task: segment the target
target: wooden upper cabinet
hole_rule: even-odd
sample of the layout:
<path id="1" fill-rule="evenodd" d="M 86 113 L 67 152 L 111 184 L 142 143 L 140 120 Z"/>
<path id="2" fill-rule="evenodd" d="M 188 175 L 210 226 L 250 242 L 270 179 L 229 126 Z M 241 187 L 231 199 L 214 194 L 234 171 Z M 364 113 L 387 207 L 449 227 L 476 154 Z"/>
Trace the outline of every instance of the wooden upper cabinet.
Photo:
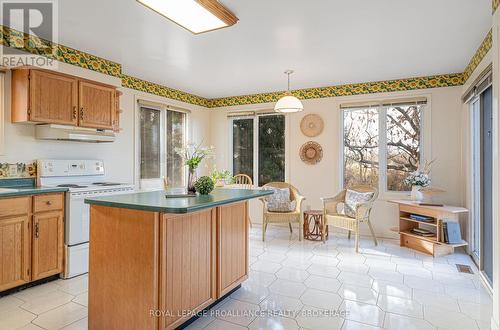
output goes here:
<path id="1" fill-rule="evenodd" d="M 83 127 L 102 129 L 115 129 L 116 101 L 116 89 L 98 84 L 85 81 L 79 81 L 79 98 L 80 114 L 79 125 Z"/>
<path id="2" fill-rule="evenodd" d="M 35 280 L 61 273 L 63 269 L 64 230 L 63 211 L 56 211 L 52 212 L 47 212 L 33 215 L 33 244 L 32 267 L 33 271 L 32 280 Z"/>
<path id="3" fill-rule="evenodd" d="M 76 125 L 77 121 L 78 81 L 73 78 L 42 71 L 31 70 L 30 77 L 30 104 L 28 113 L 30 121 L 41 122 L 47 122 L 61 124 Z"/>
<path id="4" fill-rule="evenodd" d="M 117 100 L 118 94 L 115 87 L 51 71 L 35 69 L 13 69 L 12 74 L 12 98 L 11 121 L 15 123 L 22 122 L 57 124 L 80 126 L 89 128 L 117 130 L 119 123 L 118 118 L 119 114 Z"/>

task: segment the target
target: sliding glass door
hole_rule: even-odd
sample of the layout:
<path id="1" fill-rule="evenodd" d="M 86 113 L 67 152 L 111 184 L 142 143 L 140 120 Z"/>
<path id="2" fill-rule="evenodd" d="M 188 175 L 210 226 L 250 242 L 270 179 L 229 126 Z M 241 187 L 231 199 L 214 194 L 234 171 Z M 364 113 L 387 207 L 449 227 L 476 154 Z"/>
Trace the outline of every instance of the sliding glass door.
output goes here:
<path id="1" fill-rule="evenodd" d="M 472 256 L 485 276 L 491 283 L 493 274 L 492 271 L 493 262 L 492 255 L 493 244 L 492 217 L 492 186 L 493 182 L 492 171 L 493 158 L 492 135 L 492 87 L 486 89 L 471 102 L 472 170 L 472 196 L 473 200 L 471 213 L 472 223 L 472 240 L 471 248 Z"/>

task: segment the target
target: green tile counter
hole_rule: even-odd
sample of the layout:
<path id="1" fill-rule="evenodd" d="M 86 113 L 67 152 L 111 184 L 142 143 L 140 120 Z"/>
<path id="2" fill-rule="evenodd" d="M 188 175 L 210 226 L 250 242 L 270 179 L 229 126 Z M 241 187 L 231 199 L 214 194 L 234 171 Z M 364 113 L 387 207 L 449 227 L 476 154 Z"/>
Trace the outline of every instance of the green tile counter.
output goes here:
<path id="1" fill-rule="evenodd" d="M 29 195 L 33 195 L 50 193 L 63 192 L 67 192 L 69 188 L 53 187 L 36 187 L 34 178 L 21 178 L 17 179 L 0 179 L 0 198 L 7 197 L 11 197 Z"/>
<path id="2" fill-rule="evenodd" d="M 215 189 L 210 195 L 198 195 L 194 197 L 166 198 L 166 191 L 139 192 L 128 194 L 101 197 L 85 199 L 85 202 L 89 204 L 129 209 L 167 213 L 187 213 L 217 206 L 266 196 L 273 193 L 267 190 L 229 189 Z"/>
<path id="3" fill-rule="evenodd" d="M 192 197 L 166 198 L 166 191 L 142 192 L 85 199 L 90 206 L 90 229 L 88 325 L 90 329 L 175 329 L 190 322 L 196 314 L 211 307 L 239 288 L 248 277 L 249 265 L 248 242 L 249 219 L 248 212 L 248 200 L 272 194 L 271 190 L 217 189 L 210 194 Z"/>

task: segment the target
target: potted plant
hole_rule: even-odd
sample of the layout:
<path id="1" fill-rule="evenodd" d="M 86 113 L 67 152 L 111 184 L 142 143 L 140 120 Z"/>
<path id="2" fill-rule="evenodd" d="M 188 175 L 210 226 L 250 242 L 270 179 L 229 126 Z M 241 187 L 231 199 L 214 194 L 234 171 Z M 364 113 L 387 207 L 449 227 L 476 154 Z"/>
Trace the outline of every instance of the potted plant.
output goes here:
<path id="1" fill-rule="evenodd" d="M 198 193 L 202 195 L 208 195 L 214 188 L 214 183 L 212 179 L 210 177 L 206 176 L 201 176 L 195 183 L 195 188 Z"/>
<path id="2" fill-rule="evenodd" d="M 424 187 L 429 186 L 431 182 L 430 177 L 431 164 L 435 161 L 434 160 L 430 162 L 426 161 L 424 167 L 420 166 L 417 170 L 409 174 L 409 175 L 404 181 L 405 184 L 412 187 L 411 194 L 411 199 L 415 201 L 423 201 L 423 195 L 420 190 Z"/>
<path id="3" fill-rule="evenodd" d="M 211 174 L 211 178 L 215 184 L 216 187 L 221 187 L 227 184 L 231 183 L 232 175 L 230 171 L 228 170 L 222 170 L 218 171 L 218 170 L 214 168 L 213 172 Z"/>
<path id="4" fill-rule="evenodd" d="M 188 166 L 188 179 L 187 188 L 188 192 L 195 193 L 196 171 L 202 160 L 206 158 L 210 158 L 214 156 L 214 147 L 203 147 L 199 144 L 188 143 L 185 147 L 179 148 L 175 148 L 175 152 L 183 159 L 184 165 Z"/>

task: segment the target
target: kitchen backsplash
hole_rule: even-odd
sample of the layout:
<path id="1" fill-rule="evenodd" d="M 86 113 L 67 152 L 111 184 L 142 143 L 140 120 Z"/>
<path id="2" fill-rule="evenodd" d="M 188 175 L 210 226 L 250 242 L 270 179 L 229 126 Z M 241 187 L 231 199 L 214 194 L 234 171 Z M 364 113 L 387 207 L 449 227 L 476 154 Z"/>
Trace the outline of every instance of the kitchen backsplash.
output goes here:
<path id="1" fill-rule="evenodd" d="M 28 162 L 6 163 L 0 163 L 0 179 L 23 178 L 36 177 L 36 162 Z"/>

